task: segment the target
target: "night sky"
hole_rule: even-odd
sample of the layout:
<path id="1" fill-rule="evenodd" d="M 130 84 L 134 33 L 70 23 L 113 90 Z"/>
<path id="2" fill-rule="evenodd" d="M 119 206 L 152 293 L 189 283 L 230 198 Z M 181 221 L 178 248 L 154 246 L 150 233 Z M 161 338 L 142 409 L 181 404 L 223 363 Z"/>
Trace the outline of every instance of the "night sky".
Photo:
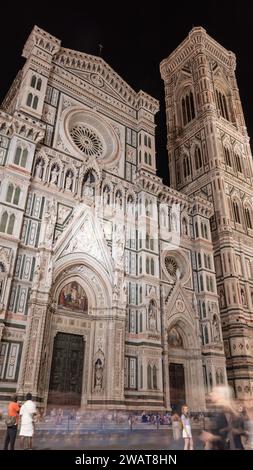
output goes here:
<path id="1" fill-rule="evenodd" d="M 0 95 L 1 102 L 24 60 L 21 56 L 23 46 L 34 24 L 47 31 L 62 41 L 61 46 L 99 56 L 99 44 L 103 44 L 102 57 L 125 81 L 137 91 L 141 89 L 160 100 L 160 111 L 157 116 L 156 142 L 158 173 L 168 183 L 166 144 L 166 133 L 163 83 L 160 77 L 159 68 L 160 61 L 169 55 L 187 35 L 193 26 L 203 26 L 209 34 L 226 48 L 233 51 L 237 57 L 237 78 L 249 135 L 253 138 L 253 116 L 252 112 L 253 92 L 251 71 L 252 65 L 252 48 L 253 44 L 252 33 L 253 26 L 252 19 L 253 8 L 247 0 L 233 1 L 212 0 L 199 2 L 193 1 L 150 0 L 144 1 L 120 1 L 116 2 L 87 0 L 67 2 L 43 1 L 4 3 L 1 8 L 0 48 L 1 54 Z"/>

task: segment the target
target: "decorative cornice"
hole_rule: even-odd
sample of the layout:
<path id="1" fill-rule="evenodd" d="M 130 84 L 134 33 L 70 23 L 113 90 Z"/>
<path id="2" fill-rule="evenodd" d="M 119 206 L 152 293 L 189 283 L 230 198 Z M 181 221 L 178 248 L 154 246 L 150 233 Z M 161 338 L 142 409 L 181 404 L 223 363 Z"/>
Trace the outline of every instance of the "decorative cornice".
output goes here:
<path id="1" fill-rule="evenodd" d="M 192 214 L 196 214 L 197 213 L 209 218 L 213 213 L 213 207 L 212 203 L 200 196 L 188 196 L 185 194 L 178 192 L 178 191 L 163 184 L 161 178 L 147 172 L 140 170 L 137 175 L 136 181 L 139 191 L 144 190 L 152 193 L 157 196 L 161 202 L 166 203 L 170 205 L 175 204 L 180 204 L 181 208 L 187 211 Z"/>
<path id="2" fill-rule="evenodd" d="M 23 57 L 28 58 L 30 55 L 34 46 L 36 46 L 43 50 L 47 53 L 51 55 L 55 54 L 60 48 L 61 41 L 55 37 L 51 35 L 42 29 L 35 25 L 32 30 L 25 44 L 22 54 Z"/>
<path id="3" fill-rule="evenodd" d="M 227 50 L 211 37 L 207 33 L 205 29 L 201 27 L 194 27 L 189 33 L 186 39 L 165 59 L 160 63 L 160 72 L 163 80 L 166 80 L 186 61 L 195 53 L 202 52 L 206 53 L 221 64 L 226 67 L 234 71 L 236 67 L 236 58 L 234 53 Z"/>
<path id="4" fill-rule="evenodd" d="M 64 48 L 61 48 L 59 52 L 54 56 L 53 63 L 63 66 L 64 68 L 81 72 L 87 72 L 99 75 L 125 103 L 137 110 L 141 110 L 142 108 L 154 115 L 159 109 L 159 102 L 157 100 L 141 90 L 137 93 L 102 59 L 102 58 Z"/>

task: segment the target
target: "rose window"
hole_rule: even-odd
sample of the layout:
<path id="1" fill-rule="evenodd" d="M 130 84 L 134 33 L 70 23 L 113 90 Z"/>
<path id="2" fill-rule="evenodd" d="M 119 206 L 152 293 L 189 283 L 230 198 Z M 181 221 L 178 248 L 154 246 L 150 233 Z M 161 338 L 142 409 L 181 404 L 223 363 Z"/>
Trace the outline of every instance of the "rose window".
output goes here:
<path id="1" fill-rule="evenodd" d="M 171 257 L 166 257 L 165 260 L 165 266 L 168 273 L 171 277 L 176 278 L 177 271 L 178 269 L 178 265 L 176 261 Z"/>
<path id="2" fill-rule="evenodd" d="M 87 156 L 101 156 L 103 152 L 103 145 L 100 139 L 94 130 L 81 124 L 77 124 L 71 129 L 70 134 L 76 146 Z"/>

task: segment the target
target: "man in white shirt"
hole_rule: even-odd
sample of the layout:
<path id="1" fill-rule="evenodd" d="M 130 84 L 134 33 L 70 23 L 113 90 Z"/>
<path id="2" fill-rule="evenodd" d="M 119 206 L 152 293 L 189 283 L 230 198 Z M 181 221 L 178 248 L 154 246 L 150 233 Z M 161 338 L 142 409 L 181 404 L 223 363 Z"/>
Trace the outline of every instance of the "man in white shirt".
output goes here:
<path id="1" fill-rule="evenodd" d="M 31 393 L 27 393 L 25 403 L 21 406 L 20 413 L 21 420 L 20 435 L 21 440 L 20 441 L 21 448 L 24 449 L 24 441 L 26 437 L 28 441 L 28 449 L 31 450 L 32 448 L 32 439 L 34 432 L 34 417 L 36 414 L 36 408 L 35 404 L 32 400 L 32 396 Z"/>

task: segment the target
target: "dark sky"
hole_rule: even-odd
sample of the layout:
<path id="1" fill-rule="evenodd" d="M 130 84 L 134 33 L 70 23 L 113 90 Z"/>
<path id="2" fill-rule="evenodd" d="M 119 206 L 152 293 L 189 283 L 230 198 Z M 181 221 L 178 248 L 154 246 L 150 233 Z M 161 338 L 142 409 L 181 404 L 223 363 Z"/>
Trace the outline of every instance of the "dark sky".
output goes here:
<path id="1" fill-rule="evenodd" d="M 160 61 L 171 53 L 174 49 L 186 36 L 193 26 L 203 26 L 212 37 L 237 55 L 237 77 L 249 135 L 253 137 L 253 117 L 252 113 L 253 91 L 251 71 L 252 65 L 252 48 L 253 44 L 252 33 L 253 26 L 252 19 L 253 8 L 250 1 L 242 0 L 238 1 L 214 0 L 205 1 L 149 0 L 143 1 L 121 0 L 117 2 L 88 0 L 67 2 L 45 1 L 38 2 L 5 2 L 1 7 L 0 49 L 1 55 L 0 100 L 2 100 L 17 72 L 24 62 L 21 56 L 23 46 L 34 24 L 36 24 L 61 40 L 62 46 L 95 55 L 99 54 L 98 44 L 103 44 L 103 57 L 113 69 L 137 91 L 142 89 L 159 100 L 161 109 L 156 119 L 157 127 L 156 138 L 157 148 L 158 174 L 167 180 L 166 132 L 164 106 L 163 82 L 160 78 L 159 67 Z"/>

